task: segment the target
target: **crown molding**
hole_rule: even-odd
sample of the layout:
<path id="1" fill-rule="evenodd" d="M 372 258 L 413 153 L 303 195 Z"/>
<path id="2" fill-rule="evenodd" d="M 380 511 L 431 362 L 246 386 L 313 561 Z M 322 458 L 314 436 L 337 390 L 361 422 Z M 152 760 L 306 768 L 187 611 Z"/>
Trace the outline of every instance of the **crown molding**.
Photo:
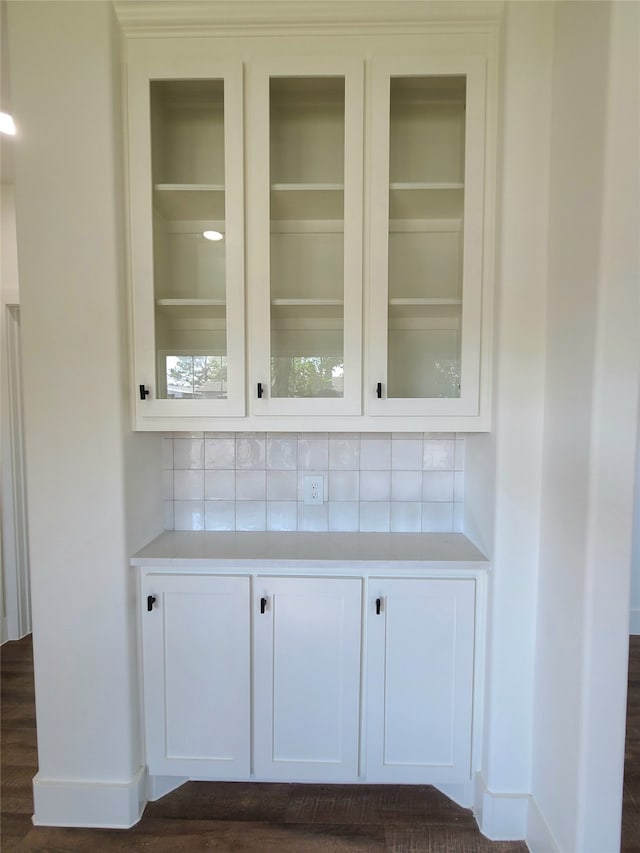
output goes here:
<path id="1" fill-rule="evenodd" d="M 234 35 L 249 35 L 298 34 L 307 32 L 346 33 L 404 32 L 415 27 L 438 31 L 452 28 L 471 31 L 494 29 L 501 19 L 504 4 L 503 0 L 113 0 L 113 6 L 121 28 L 127 37 Z"/>

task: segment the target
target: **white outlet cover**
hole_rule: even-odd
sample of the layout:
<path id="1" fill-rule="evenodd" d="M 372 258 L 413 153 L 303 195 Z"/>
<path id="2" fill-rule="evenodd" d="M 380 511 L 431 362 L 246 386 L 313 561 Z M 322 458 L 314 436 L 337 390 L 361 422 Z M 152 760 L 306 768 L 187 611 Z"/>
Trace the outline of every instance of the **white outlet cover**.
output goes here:
<path id="1" fill-rule="evenodd" d="M 323 475 L 305 475 L 303 483 L 304 495 L 304 505 L 321 505 L 324 501 L 324 479 Z"/>

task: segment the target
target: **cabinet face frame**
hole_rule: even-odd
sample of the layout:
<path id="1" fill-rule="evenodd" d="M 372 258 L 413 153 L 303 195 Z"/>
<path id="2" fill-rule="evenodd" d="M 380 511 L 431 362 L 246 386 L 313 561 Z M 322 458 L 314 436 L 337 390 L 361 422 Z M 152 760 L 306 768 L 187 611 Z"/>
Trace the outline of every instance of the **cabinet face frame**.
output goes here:
<path id="1" fill-rule="evenodd" d="M 363 186 L 364 67 L 363 59 L 356 57 L 302 57 L 255 59 L 248 67 L 248 120 L 251 130 L 248 140 L 248 197 L 252 199 L 247 211 L 248 237 L 251 250 L 248 256 L 248 286 L 252 296 L 249 308 L 249 339 L 250 355 L 249 402 L 251 413 L 257 416 L 326 416 L 361 415 Z M 342 397 L 271 397 L 272 313 L 271 268 L 270 80 L 276 78 L 342 77 L 344 81 L 344 128 L 343 323 L 344 388 Z M 262 389 L 262 397 L 257 394 L 258 382 Z"/>
<path id="2" fill-rule="evenodd" d="M 481 56 L 447 56 L 428 57 L 395 57 L 373 58 L 371 65 L 371 194 L 370 199 L 368 373 L 365 395 L 365 407 L 368 414 L 374 416 L 477 416 L 480 411 L 481 340 L 483 301 L 483 235 L 485 167 L 485 113 L 486 59 Z M 389 328 L 389 230 L 390 208 L 389 197 L 390 175 L 390 90 L 392 77 L 466 76 L 466 88 L 464 184 L 461 333 L 460 357 L 461 369 L 461 396 L 443 398 L 387 397 Z M 377 395 L 377 384 L 381 382 L 381 397 Z"/>
<path id="3" fill-rule="evenodd" d="M 245 413 L 244 191 L 242 65 L 241 59 L 215 60 L 205 56 L 185 56 L 177 63 L 168 62 L 161 52 L 153 56 L 137 55 L 134 43 L 128 46 L 128 99 L 127 104 L 130 216 L 130 272 L 132 287 L 135 415 L 138 428 L 153 428 L 153 421 L 162 418 L 189 418 L 242 417 Z M 156 81 L 186 82 L 190 80 L 222 80 L 224 93 L 225 247 L 225 321 L 227 376 L 227 397 L 223 399 L 165 399 L 156 397 L 161 383 L 157 374 L 160 358 L 156 338 L 156 300 L 154 274 L 153 193 L 151 130 L 151 82 Z M 138 391 L 141 384 L 150 391 L 149 396 L 143 401 Z"/>

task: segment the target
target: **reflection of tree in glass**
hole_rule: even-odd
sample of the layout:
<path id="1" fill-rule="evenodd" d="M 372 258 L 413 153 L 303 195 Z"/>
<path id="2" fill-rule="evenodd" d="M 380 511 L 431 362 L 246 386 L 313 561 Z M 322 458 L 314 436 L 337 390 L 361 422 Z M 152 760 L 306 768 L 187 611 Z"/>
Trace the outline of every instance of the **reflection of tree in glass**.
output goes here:
<path id="1" fill-rule="evenodd" d="M 281 357 L 272 359 L 272 395 L 278 397 L 328 397 L 341 396 L 341 391 L 337 386 L 336 376 L 341 380 L 343 359 L 317 356 L 305 356 L 303 357 Z"/>
<path id="2" fill-rule="evenodd" d="M 434 366 L 440 375 L 442 381 L 438 390 L 437 394 L 433 395 L 438 397 L 453 398 L 460 397 L 460 360 L 443 360 L 434 362 Z"/>
<path id="3" fill-rule="evenodd" d="M 215 383 L 220 389 L 226 385 L 227 373 L 226 359 L 221 356 L 178 356 L 168 371 L 168 381 L 182 388 L 189 389 L 194 395 L 208 383 Z"/>

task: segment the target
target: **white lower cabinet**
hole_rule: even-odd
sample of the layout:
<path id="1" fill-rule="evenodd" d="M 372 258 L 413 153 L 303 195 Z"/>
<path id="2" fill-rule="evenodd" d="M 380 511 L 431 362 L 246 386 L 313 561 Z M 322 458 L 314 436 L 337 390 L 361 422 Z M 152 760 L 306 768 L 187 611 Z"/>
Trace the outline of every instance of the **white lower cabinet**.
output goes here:
<path id="1" fill-rule="evenodd" d="M 354 578 L 291 578 L 259 577 L 256 582 L 259 605 L 254 612 L 254 663 L 255 707 L 254 771 L 258 778 L 306 781 L 348 781 L 357 778 L 360 710 L 361 580 Z"/>
<path id="2" fill-rule="evenodd" d="M 245 576 L 197 576 L 181 575 L 154 575 L 143 580 L 143 620 L 144 706 L 148 771 L 153 775 L 178 775 L 192 778 L 233 779 L 247 778 L 250 773 L 250 578 Z"/>
<path id="3" fill-rule="evenodd" d="M 451 783 L 469 780 L 471 775 L 471 749 L 475 619 L 475 582 L 471 579 L 385 579 L 372 580 L 369 589 L 368 627 L 367 732 L 366 736 L 367 782 Z"/>
<path id="4" fill-rule="evenodd" d="M 144 572 L 141 585 L 146 747 L 149 774 L 204 779 L 240 779 L 336 782 L 458 783 L 470 781 L 475 642 L 475 580 L 471 578 L 409 578 L 296 576 Z M 367 607 L 361 611 L 364 590 Z"/>

